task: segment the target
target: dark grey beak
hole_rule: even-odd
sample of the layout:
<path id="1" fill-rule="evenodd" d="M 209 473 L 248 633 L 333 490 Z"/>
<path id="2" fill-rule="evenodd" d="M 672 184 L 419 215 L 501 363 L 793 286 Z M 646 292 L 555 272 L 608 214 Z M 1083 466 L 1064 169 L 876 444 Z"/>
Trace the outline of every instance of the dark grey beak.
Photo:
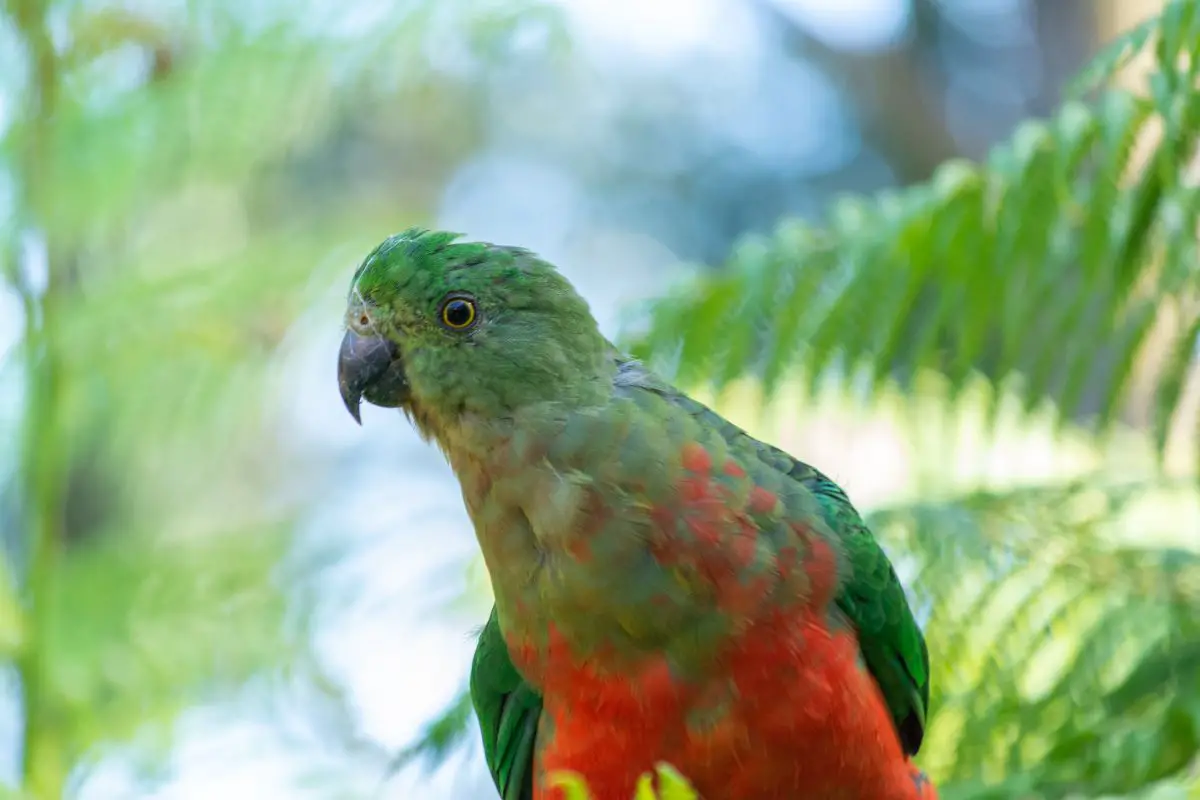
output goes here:
<path id="1" fill-rule="evenodd" d="M 363 398 L 372 404 L 383 407 L 399 407 L 408 401 L 409 389 L 398 347 L 389 339 L 378 336 L 361 336 L 352 330 L 347 330 L 339 351 L 338 364 L 338 379 L 341 396 L 349 413 L 361 425 L 360 405 Z"/>

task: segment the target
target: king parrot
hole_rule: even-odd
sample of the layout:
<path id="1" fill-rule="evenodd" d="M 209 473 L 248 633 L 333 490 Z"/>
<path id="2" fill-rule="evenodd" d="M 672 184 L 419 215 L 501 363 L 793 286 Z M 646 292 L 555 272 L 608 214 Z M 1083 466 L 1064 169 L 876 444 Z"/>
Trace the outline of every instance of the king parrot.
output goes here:
<path id="1" fill-rule="evenodd" d="M 360 422 L 360 401 L 402 409 L 422 437 L 440 447 L 456 475 L 491 579 L 496 603 L 478 641 L 469 680 L 488 765 L 502 800 L 548 800 L 561 796 L 547 776 L 570 770 L 586 779 L 595 800 L 630 800 L 639 776 L 665 761 L 682 773 L 705 800 L 924 800 L 937 794 L 911 760 L 922 743 L 929 697 L 929 660 L 926 644 L 891 564 L 842 489 L 822 473 L 748 434 L 620 352 L 601 334 L 587 304 L 553 266 L 525 249 L 462 240 L 458 234 L 410 229 L 387 239 L 368 255 L 353 275 L 338 366 L 339 388 L 350 413 Z"/>

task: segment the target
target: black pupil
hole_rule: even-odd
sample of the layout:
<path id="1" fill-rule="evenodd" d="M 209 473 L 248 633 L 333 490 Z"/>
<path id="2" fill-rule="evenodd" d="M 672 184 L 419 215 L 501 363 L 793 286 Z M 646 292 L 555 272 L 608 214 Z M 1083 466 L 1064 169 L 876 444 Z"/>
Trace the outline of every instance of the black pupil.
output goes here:
<path id="1" fill-rule="evenodd" d="M 465 325 L 470 321 L 471 315 L 471 311 L 468 303 L 462 300 L 453 300 L 448 304 L 445 314 L 446 321 L 451 325 L 456 326 L 461 326 Z"/>

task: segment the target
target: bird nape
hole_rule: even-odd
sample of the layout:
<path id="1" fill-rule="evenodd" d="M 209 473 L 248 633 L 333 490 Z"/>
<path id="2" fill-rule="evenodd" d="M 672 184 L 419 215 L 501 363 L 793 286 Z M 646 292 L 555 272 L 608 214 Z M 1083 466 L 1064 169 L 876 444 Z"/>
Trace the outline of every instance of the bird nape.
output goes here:
<path id="1" fill-rule="evenodd" d="M 422 436 L 442 449 L 459 481 L 493 586 L 496 603 L 479 639 L 469 681 L 489 768 L 503 800 L 559 797 L 546 776 L 565 770 L 584 776 L 596 800 L 630 800 L 639 776 L 664 761 L 676 767 L 708 800 L 839 798 L 910 800 L 937 796 L 911 760 L 921 745 L 929 699 L 929 661 L 926 645 L 892 565 L 842 489 L 816 469 L 749 435 L 619 351 L 602 335 L 586 303 L 554 267 L 525 249 L 461 240 L 457 234 L 410 229 L 388 239 L 367 256 L 352 278 L 338 368 L 341 396 L 357 421 L 361 402 L 402 409 Z"/>

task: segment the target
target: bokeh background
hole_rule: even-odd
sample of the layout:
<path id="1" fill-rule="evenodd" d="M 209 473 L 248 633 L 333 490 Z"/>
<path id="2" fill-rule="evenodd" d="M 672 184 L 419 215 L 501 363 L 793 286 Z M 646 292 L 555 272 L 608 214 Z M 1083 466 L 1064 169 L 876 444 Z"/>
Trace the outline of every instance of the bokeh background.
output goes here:
<path id="1" fill-rule="evenodd" d="M 1146 0 L 239 0 L 5 0 L 0 15 L 0 641 L 0 785 L 15 796 L 46 798 L 376 797 L 469 800 L 493 796 L 462 693 L 476 628 L 487 617 L 488 586 L 452 474 L 395 412 L 367 407 L 359 429 L 341 407 L 333 371 L 345 291 L 356 262 L 383 237 L 415 223 L 532 248 L 559 264 L 590 302 L 602 324 L 742 425 L 831 473 L 870 517 L 910 588 L 935 660 L 934 714 L 922 760 L 949 798 L 1200 797 L 1200 494 L 1197 487 L 1197 207 L 1190 153 L 1199 36 L 1194 2 L 1173 4 L 1165 22 L 1134 28 L 1164 8 Z M 1070 91 L 1070 82 L 1110 40 L 1132 29 L 1136 38 Z"/>

